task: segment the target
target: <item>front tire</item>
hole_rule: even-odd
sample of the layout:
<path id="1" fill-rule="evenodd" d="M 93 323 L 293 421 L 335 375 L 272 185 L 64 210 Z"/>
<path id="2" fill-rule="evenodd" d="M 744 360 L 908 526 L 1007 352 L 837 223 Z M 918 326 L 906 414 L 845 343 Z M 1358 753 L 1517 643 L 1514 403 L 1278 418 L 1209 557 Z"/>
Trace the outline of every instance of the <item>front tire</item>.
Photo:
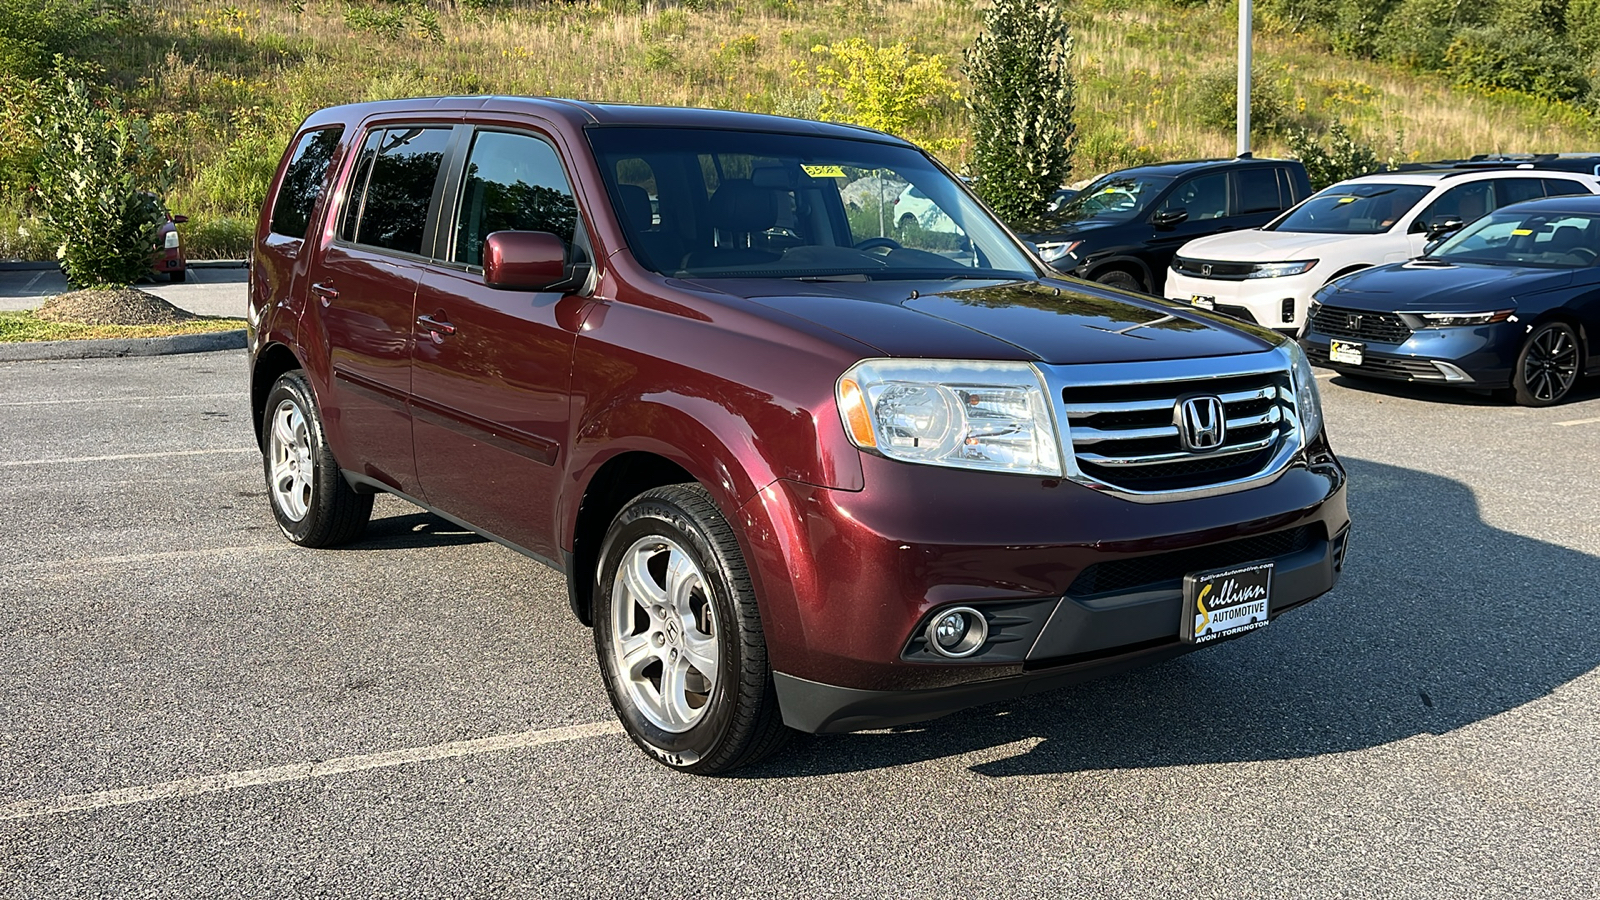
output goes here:
<path id="1" fill-rule="evenodd" d="M 1113 269 L 1098 273 L 1093 277 L 1096 282 L 1120 289 L 1142 293 L 1146 291 L 1143 283 L 1134 275 L 1121 269 Z"/>
<path id="2" fill-rule="evenodd" d="M 653 758 L 672 768 L 703 775 L 722 773 L 757 761 L 779 748 L 790 734 L 781 721 L 759 615 L 749 575 L 732 530 L 703 487 L 691 484 L 660 487 L 635 497 L 612 522 L 602 546 L 595 590 L 594 639 L 603 679 L 616 712 L 632 739 Z"/>
<path id="3" fill-rule="evenodd" d="M 352 541 L 361 535 L 371 517 L 374 495 L 357 493 L 347 485 L 327 444 L 323 422 L 309 384 L 302 370 L 291 370 L 278 378 L 268 396 L 263 418 L 263 464 L 271 506 L 282 533 L 295 544 L 317 548 L 334 546 Z"/>
<path id="4" fill-rule="evenodd" d="M 1576 382 L 1581 368 L 1579 340 L 1573 328 L 1565 322 L 1553 321 L 1540 326 L 1528 335 L 1518 355 L 1512 383 L 1514 399 L 1520 405 L 1532 407 L 1552 406 L 1564 400 Z"/>

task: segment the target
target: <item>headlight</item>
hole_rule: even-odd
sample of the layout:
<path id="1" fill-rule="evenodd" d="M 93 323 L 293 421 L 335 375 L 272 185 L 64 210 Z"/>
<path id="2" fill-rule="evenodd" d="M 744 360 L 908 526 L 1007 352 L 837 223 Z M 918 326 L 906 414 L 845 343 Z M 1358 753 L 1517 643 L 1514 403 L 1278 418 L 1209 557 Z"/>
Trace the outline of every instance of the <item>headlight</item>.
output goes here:
<path id="1" fill-rule="evenodd" d="M 846 430 L 857 447 L 903 462 L 1057 477 L 1063 473 L 1055 428 L 1040 376 L 1030 364 L 1019 362 L 945 361 L 877 359 L 863 361 L 850 368 L 837 382 L 836 397 Z"/>
<path id="2" fill-rule="evenodd" d="M 1304 433 L 1305 441 L 1310 442 L 1322 429 L 1322 413 L 1319 393 L 1314 374 L 1305 354 L 1299 345 L 1291 340 L 1282 344 L 1280 350 L 1288 355 L 1297 411 Z"/>
<path id="3" fill-rule="evenodd" d="M 1053 263 L 1071 255 L 1084 242 L 1080 240 L 1069 242 L 1047 243 L 1038 245 L 1040 258 L 1047 263 Z"/>
<path id="4" fill-rule="evenodd" d="M 1471 313 L 1424 313 L 1418 314 L 1424 323 L 1424 327 L 1442 327 L 1473 326 L 1508 321 L 1514 313 L 1514 309 Z"/>
<path id="5" fill-rule="evenodd" d="M 1303 274 L 1313 268 L 1320 261 L 1315 259 L 1299 261 L 1256 264 L 1245 277 L 1249 279 L 1283 277 Z"/>
<path id="6" fill-rule="evenodd" d="M 164 245 L 165 249 L 177 249 L 180 245 L 180 241 L 178 233 L 176 230 L 166 233 L 164 240 Z"/>

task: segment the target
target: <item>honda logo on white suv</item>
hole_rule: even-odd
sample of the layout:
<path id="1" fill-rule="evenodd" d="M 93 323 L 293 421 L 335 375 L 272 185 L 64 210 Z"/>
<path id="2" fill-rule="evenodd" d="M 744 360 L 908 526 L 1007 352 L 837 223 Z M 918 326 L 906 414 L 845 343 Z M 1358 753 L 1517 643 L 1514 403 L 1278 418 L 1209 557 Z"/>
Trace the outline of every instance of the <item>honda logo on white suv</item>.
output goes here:
<path id="1" fill-rule="evenodd" d="M 1225 410 L 1219 397 L 1212 395 L 1201 395 L 1181 399 L 1175 407 L 1175 423 L 1178 427 L 1180 441 L 1184 449 L 1193 452 L 1213 451 L 1222 445 L 1226 430 Z"/>

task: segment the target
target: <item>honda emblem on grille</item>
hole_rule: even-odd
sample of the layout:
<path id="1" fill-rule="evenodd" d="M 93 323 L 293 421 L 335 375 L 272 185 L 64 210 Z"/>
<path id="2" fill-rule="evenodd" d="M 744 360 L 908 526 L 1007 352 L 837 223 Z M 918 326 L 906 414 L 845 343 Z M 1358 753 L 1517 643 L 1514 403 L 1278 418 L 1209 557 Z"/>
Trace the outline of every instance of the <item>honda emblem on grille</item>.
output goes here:
<path id="1" fill-rule="evenodd" d="M 1212 273 L 1212 264 L 1203 264 L 1201 267 L 1201 273 L 1202 277 L 1210 277 Z"/>
<path id="2" fill-rule="evenodd" d="M 1173 410 L 1182 448 L 1192 452 L 1202 452 L 1214 450 L 1221 446 L 1225 438 L 1226 426 L 1225 411 L 1221 399 L 1214 395 L 1199 395 L 1180 399 Z"/>
<path id="3" fill-rule="evenodd" d="M 1349 313 L 1346 317 L 1346 325 L 1349 330 L 1353 332 L 1359 331 L 1362 323 L 1363 316 Z"/>

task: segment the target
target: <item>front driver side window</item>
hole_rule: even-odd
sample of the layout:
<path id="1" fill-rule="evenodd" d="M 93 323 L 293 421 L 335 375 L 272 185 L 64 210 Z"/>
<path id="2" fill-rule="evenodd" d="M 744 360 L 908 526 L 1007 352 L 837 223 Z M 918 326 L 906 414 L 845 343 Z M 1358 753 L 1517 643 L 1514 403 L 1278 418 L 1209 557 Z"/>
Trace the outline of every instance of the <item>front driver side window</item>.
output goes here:
<path id="1" fill-rule="evenodd" d="M 552 232 L 564 241 L 570 254 L 578 219 L 577 206 L 558 156 L 549 144 L 528 135 L 485 131 L 475 136 L 462 186 L 460 207 L 456 221 L 454 261 L 476 267 L 482 264 L 484 240 L 491 233 L 504 230 Z"/>
<path id="2" fill-rule="evenodd" d="M 1157 213 L 1185 210 L 1189 221 L 1223 218 L 1227 215 L 1227 173 L 1217 173 L 1195 177 L 1179 185 L 1163 202 Z"/>
<path id="3" fill-rule="evenodd" d="M 1426 232 L 1433 222 L 1440 219 L 1458 219 L 1464 223 L 1468 223 L 1495 209 L 1489 180 L 1454 187 L 1447 191 L 1426 208 L 1410 227 L 1412 233 Z"/>

